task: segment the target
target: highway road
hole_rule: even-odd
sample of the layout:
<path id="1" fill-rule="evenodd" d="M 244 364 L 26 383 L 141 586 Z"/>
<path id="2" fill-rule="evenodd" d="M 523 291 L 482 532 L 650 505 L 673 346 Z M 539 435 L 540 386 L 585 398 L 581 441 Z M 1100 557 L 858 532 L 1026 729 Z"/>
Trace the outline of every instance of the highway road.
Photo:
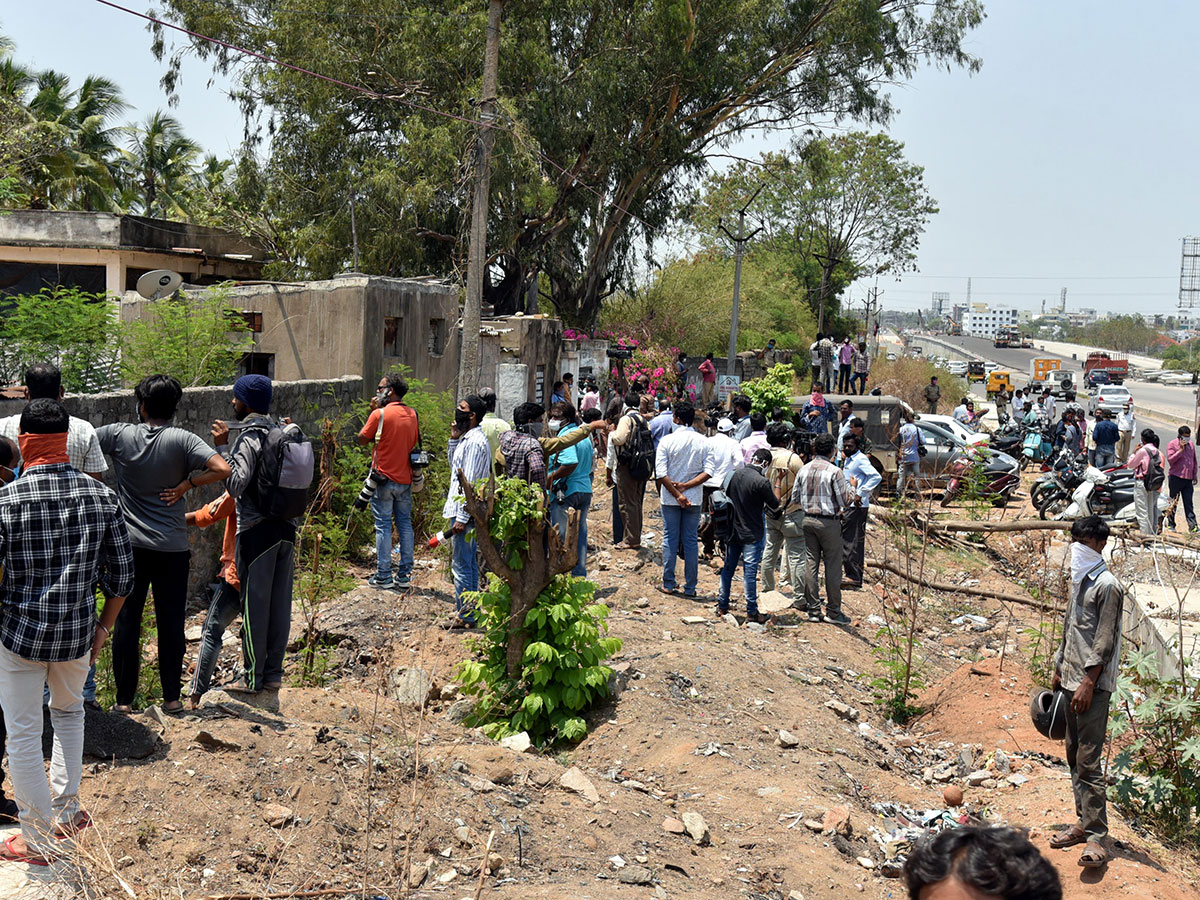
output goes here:
<path id="1" fill-rule="evenodd" d="M 1002 348 L 994 348 L 992 340 L 961 336 L 938 335 L 938 340 L 960 347 L 968 352 L 994 362 L 1013 373 L 1016 385 L 1020 386 L 1028 381 L 1029 361 L 1035 358 L 1057 358 L 1063 360 L 1063 368 L 1075 373 L 1077 384 L 1082 384 L 1082 359 L 1071 359 L 1060 355 L 1037 350 Z M 1135 406 L 1191 420 L 1194 416 L 1195 402 L 1194 387 L 1187 385 L 1168 385 L 1128 380 L 1125 385 L 1134 397 Z M 924 352 L 928 355 L 938 353 L 936 345 L 930 344 Z M 915 335 L 914 339 L 919 343 L 921 335 Z M 1087 395 L 1080 391 L 1081 400 Z"/>

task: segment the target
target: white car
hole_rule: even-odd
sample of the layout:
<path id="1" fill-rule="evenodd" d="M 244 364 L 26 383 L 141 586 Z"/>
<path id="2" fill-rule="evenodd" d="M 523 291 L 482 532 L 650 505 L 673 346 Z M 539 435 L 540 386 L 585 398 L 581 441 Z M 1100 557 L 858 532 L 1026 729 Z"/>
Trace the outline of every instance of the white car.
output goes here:
<path id="1" fill-rule="evenodd" d="M 1133 399 L 1129 391 L 1124 386 L 1103 385 L 1090 395 L 1088 406 L 1088 414 L 1093 416 L 1098 409 L 1118 413 L 1122 411 L 1126 403 L 1133 404 Z"/>
<path id="2" fill-rule="evenodd" d="M 951 375 L 964 376 L 968 373 L 968 365 L 966 361 L 958 360 L 952 360 L 947 365 L 947 370 Z"/>
<path id="3" fill-rule="evenodd" d="M 969 446 L 988 443 L 989 434 L 971 431 L 964 425 L 949 415 L 921 413 L 919 417 L 920 421 L 936 424 L 949 431 Z"/>

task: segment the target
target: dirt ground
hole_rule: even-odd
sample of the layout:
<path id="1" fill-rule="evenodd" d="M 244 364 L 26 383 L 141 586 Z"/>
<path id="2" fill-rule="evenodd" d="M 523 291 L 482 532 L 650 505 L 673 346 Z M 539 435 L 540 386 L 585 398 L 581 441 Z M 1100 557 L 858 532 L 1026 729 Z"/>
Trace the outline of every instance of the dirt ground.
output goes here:
<path id="1" fill-rule="evenodd" d="M 255 897 L 327 890 L 326 897 L 556 898 L 900 898 L 903 882 L 884 876 L 888 856 L 876 835 L 912 817 L 946 822 L 966 816 L 1025 827 L 1062 874 L 1067 898 L 1143 897 L 1164 900 L 1200 897 L 1193 860 L 1133 832 L 1113 810 L 1114 859 L 1103 873 L 1087 873 L 1076 864 L 1079 849 L 1052 851 L 1046 841 L 1051 827 L 1071 820 L 1073 805 L 1062 745 L 1040 738 L 1028 720 L 1030 622 L 1038 622 L 1035 610 L 957 594 L 923 597 L 919 646 L 926 713 L 904 730 L 886 723 L 872 694 L 881 588 L 845 594 L 854 626 L 812 624 L 736 627 L 714 618 L 711 607 L 654 591 L 662 571 L 656 554 L 610 551 L 608 496 L 597 493 L 591 516 L 593 578 L 611 609 L 611 633 L 622 639 L 620 693 L 592 714 L 590 735 L 574 748 L 546 755 L 509 750 L 452 721 L 462 709 L 452 674 L 469 638 L 433 626 L 452 608 L 452 589 L 440 564 L 423 559 L 413 589 L 403 594 L 360 587 L 324 608 L 319 625 L 330 647 L 331 679 L 325 688 L 284 688 L 277 713 L 215 695 L 199 714 L 146 721 L 162 733 L 160 749 L 145 761 L 88 765 L 82 793 L 97 822 L 79 841 L 95 888 L 112 897 Z M 1020 594 L 1013 576 L 1049 563 L 1022 555 L 1020 541 L 999 537 L 992 557 L 960 548 L 934 550 L 928 562 L 940 575 Z M 422 709 L 391 700 L 389 692 L 413 687 L 432 700 Z M 964 807 L 946 810 L 942 792 L 949 783 L 964 788 Z M 685 813 L 701 815 L 708 834 L 677 833 Z M 717 572 L 702 564 L 699 593 L 714 598 Z M 559 783 L 572 766 L 582 773 L 581 794 Z M 431 681 L 396 682 L 399 668 L 420 669 Z M 647 526 L 657 546 L 662 520 L 648 512 Z M 824 832 L 845 812 L 850 834 Z M 966 612 L 986 617 L 986 624 L 951 622 Z M 741 609 L 741 582 L 734 581 L 734 611 Z M 980 786 L 968 786 L 972 772 L 988 776 Z"/>

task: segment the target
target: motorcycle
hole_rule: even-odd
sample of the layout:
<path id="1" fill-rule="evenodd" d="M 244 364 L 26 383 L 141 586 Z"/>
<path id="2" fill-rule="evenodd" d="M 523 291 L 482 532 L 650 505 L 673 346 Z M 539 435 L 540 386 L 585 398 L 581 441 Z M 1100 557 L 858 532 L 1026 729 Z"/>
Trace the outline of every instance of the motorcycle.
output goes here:
<path id="1" fill-rule="evenodd" d="M 1072 501 L 1058 518 L 1071 519 L 1095 515 L 1111 521 L 1136 521 L 1136 507 L 1134 497 L 1136 479 L 1130 470 L 1122 469 L 1104 471 L 1089 465 L 1085 471 L 1083 480 L 1072 493 Z M 1155 492 L 1155 499 L 1160 520 L 1169 507 L 1170 500 L 1160 492 Z"/>
<path id="2" fill-rule="evenodd" d="M 1018 473 L 1010 472 L 991 473 L 984 475 L 978 461 L 967 454 L 962 454 L 949 465 L 950 479 L 939 502 L 944 508 L 966 491 L 971 484 L 977 484 L 979 493 L 998 508 L 1006 506 L 1020 481 Z"/>
<path id="3" fill-rule="evenodd" d="M 1076 462 L 1069 450 L 1061 449 L 1043 462 L 1044 474 L 1035 482 L 1030 491 L 1031 502 L 1035 508 L 1040 510 L 1045 501 L 1050 497 L 1057 494 L 1061 494 L 1069 497 L 1070 492 L 1064 482 L 1066 472 Z M 1072 483 L 1077 484 L 1077 480 Z"/>

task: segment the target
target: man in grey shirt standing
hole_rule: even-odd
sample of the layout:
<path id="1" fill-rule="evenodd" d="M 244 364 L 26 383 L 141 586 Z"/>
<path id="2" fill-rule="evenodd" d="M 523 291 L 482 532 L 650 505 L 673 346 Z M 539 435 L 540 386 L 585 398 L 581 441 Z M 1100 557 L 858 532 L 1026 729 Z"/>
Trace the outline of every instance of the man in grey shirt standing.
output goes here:
<path id="1" fill-rule="evenodd" d="M 1071 774 L 1078 823 L 1052 836 L 1051 847 L 1062 848 L 1082 843 L 1086 845 L 1078 863 L 1087 868 L 1100 868 L 1109 860 L 1104 842 L 1107 837 L 1106 783 L 1102 765 L 1111 696 L 1115 689 L 1121 654 L 1121 628 L 1125 589 L 1107 567 L 1101 554 L 1110 532 L 1108 524 L 1096 515 L 1074 521 L 1071 530 L 1071 598 L 1067 608 L 1062 643 L 1055 658 L 1054 690 L 1063 689 L 1071 695 L 1066 715 L 1066 758 Z"/>
<path id="2" fill-rule="evenodd" d="M 158 654 L 164 711 L 173 713 L 183 710 L 180 699 L 189 560 L 185 505 L 176 503 L 189 489 L 223 480 L 230 474 L 230 466 L 202 438 L 170 424 L 183 393 L 179 382 L 168 375 L 150 375 L 135 387 L 140 424 L 115 423 L 96 430 L 102 451 L 113 460 L 118 495 L 134 551 L 135 584 L 117 618 L 112 643 L 112 660 L 116 691 L 116 712 L 131 712 L 137 689 L 141 659 L 141 623 L 148 591 L 152 591 L 158 634 Z"/>

